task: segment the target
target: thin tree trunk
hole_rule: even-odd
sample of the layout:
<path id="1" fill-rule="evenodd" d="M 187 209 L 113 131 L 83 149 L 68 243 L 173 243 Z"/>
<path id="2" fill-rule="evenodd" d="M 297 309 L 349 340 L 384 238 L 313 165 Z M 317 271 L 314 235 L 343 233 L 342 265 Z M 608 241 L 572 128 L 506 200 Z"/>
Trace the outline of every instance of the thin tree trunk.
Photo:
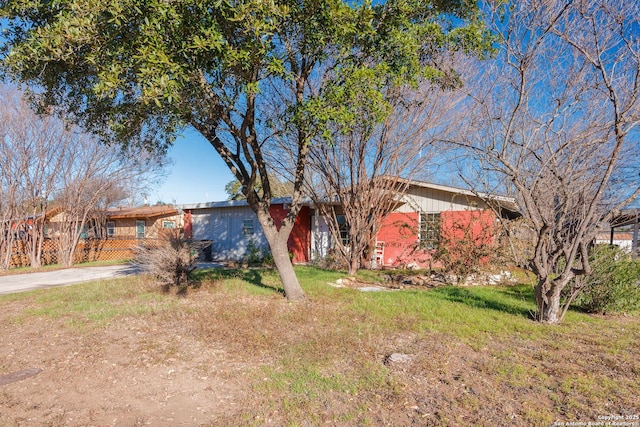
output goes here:
<path id="1" fill-rule="evenodd" d="M 349 256 L 350 260 L 348 272 L 348 276 L 356 276 L 358 270 L 361 264 L 359 263 L 362 252 L 358 251 L 359 247 L 358 243 L 355 240 L 357 236 L 351 235 L 352 242 L 350 248 L 350 252 Z"/>

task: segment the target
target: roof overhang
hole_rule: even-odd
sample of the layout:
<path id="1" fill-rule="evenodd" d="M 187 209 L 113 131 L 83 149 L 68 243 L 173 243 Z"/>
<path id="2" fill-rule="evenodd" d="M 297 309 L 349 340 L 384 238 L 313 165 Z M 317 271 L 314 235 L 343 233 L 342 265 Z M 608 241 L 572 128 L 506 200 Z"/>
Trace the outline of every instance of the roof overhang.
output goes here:
<path id="1" fill-rule="evenodd" d="M 178 207 L 183 210 L 213 209 L 222 208 L 247 207 L 249 206 L 248 201 L 244 200 L 231 200 L 212 202 L 208 202 L 188 204 L 179 205 Z M 271 205 L 286 205 L 292 203 L 292 197 L 283 197 L 281 198 L 273 198 L 271 201 Z M 311 200 L 305 197 L 302 201 L 302 206 L 312 206 Z"/>
<path id="2" fill-rule="evenodd" d="M 610 227 L 614 228 L 632 225 L 638 223 L 640 218 L 640 208 L 632 208 L 630 209 L 624 209 L 614 214 L 612 218 L 609 223 Z"/>
<path id="3" fill-rule="evenodd" d="M 164 206 L 157 207 L 151 206 L 152 207 L 129 208 L 115 209 L 107 211 L 107 219 L 120 219 L 151 218 L 175 215 L 179 214 L 179 209 L 174 207 Z"/>

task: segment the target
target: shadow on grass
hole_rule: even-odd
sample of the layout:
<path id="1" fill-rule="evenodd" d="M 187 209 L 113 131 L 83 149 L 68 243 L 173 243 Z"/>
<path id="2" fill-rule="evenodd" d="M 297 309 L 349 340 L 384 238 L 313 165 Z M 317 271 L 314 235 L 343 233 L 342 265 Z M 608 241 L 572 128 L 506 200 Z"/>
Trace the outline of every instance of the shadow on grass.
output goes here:
<path id="1" fill-rule="evenodd" d="M 210 268 L 206 269 L 198 269 L 192 272 L 191 276 L 193 280 L 201 282 L 207 280 L 222 280 L 231 279 L 235 278 L 242 279 L 244 274 L 241 269 L 235 269 Z"/>
<path id="2" fill-rule="evenodd" d="M 257 287 L 275 292 L 284 295 L 284 289 L 280 287 L 276 287 L 265 283 L 263 279 L 264 273 L 271 270 L 257 269 L 251 269 L 247 270 L 239 269 L 226 269 L 216 268 L 214 269 L 207 269 L 197 270 L 192 273 L 192 279 L 200 285 L 203 282 L 207 280 L 219 280 L 240 279 Z"/>
<path id="3" fill-rule="evenodd" d="M 519 316 L 529 319 L 533 319 L 534 309 L 522 307 L 523 301 L 531 301 L 533 294 L 529 294 L 521 288 L 508 288 L 504 290 L 494 291 L 494 295 L 487 295 L 481 292 L 468 290 L 470 289 L 455 287 L 436 288 L 433 292 L 441 296 L 446 300 L 453 302 L 461 303 L 476 308 L 481 308 L 494 310 Z M 501 294 L 505 300 L 498 298 Z"/>
<path id="4" fill-rule="evenodd" d="M 258 287 L 271 290 L 284 296 L 284 288 L 276 287 L 263 283 L 263 270 L 253 269 L 251 270 L 245 271 L 243 276 L 243 280 L 248 282 Z"/>

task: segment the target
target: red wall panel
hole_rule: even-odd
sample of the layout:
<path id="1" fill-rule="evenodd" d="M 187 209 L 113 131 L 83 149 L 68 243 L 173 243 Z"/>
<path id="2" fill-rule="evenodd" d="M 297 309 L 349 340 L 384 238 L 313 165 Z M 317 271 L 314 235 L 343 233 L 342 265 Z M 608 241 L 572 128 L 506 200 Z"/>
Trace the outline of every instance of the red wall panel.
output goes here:
<path id="1" fill-rule="evenodd" d="M 309 261 L 309 250 L 311 246 L 311 231 L 310 208 L 304 205 L 295 220 L 294 226 L 288 241 L 288 249 L 293 255 L 293 263 L 304 263 Z M 285 210 L 282 204 L 277 205 L 271 205 L 270 209 L 270 213 L 278 229 L 289 211 Z"/>

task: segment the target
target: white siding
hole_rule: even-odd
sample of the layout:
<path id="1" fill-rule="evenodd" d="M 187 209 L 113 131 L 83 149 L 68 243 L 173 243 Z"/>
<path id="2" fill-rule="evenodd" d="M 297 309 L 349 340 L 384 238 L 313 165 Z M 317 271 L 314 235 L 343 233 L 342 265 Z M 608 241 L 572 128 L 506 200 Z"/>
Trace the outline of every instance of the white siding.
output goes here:
<path id="1" fill-rule="evenodd" d="M 206 240 L 212 242 L 212 257 L 216 260 L 240 260 L 246 255 L 250 242 L 264 248 L 269 247 L 267 243 L 255 213 L 248 207 L 236 207 L 197 209 L 192 210 L 193 240 Z M 250 235 L 243 235 L 243 221 L 251 218 L 254 222 L 254 233 Z"/>
<path id="2" fill-rule="evenodd" d="M 406 203 L 399 207 L 396 211 L 404 213 L 415 212 L 436 213 L 446 211 L 457 211 L 466 210 L 472 208 L 481 208 L 485 206 L 484 202 L 476 196 L 454 193 L 437 189 L 411 186 L 403 198 Z"/>
<path id="3" fill-rule="evenodd" d="M 329 252 L 331 238 L 327 219 L 323 216 L 318 214 L 316 209 L 315 214 L 312 218 L 312 222 L 311 245 L 312 245 L 311 256 L 312 260 L 318 260 L 327 256 Z"/>

